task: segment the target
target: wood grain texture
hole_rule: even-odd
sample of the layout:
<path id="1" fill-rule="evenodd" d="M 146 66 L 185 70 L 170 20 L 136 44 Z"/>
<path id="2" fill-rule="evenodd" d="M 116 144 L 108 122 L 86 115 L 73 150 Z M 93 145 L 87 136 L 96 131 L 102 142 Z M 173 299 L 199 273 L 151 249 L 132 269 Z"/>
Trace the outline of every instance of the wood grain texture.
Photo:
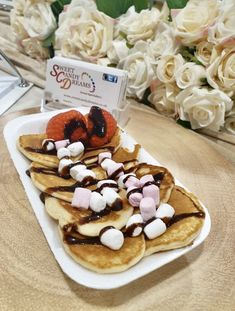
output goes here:
<path id="1" fill-rule="evenodd" d="M 34 109 L 7 115 L 0 120 L 1 135 L 0 164 L 0 229 L 0 310 L 80 310 L 125 310 L 129 311 L 154 310 L 199 310 L 232 310 L 235 305 L 235 288 L 234 283 L 235 269 L 234 260 L 235 230 L 234 203 L 235 167 L 229 159 L 223 156 L 223 152 L 198 134 L 185 129 L 166 119 L 149 113 L 139 109 L 133 109 L 131 118 L 126 129 L 139 143 L 174 174 L 182 183 L 202 200 L 209 210 L 212 220 L 212 227 L 210 235 L 203 244 L 188 254 L 142 278 L 122 288 L 108 291 L 101 291 L 88 289 L 73 282 L 61 271 L 49 248 L 24 191 L 22 185 L 8 153 L 1 131 L 8 120 L 22 114 L 35 112 Z"/>

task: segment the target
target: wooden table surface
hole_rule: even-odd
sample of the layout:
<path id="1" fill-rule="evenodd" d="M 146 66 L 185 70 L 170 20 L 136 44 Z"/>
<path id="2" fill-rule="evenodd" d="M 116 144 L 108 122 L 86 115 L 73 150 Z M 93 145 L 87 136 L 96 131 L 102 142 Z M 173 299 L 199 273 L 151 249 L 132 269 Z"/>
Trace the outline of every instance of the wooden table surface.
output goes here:
<path id="1" fill-rule="evenodd" d="M 132 136 L 163 165 L 167 167 L 184 185 L 198 196 L 208 208 L 212 221 L 212 226 L 210 234 L 204 243 L 194 250 L 171 263 L 130 284 L 118 289 L 107 291 L 88 289 L 72 281 L 61 271 L 50 250 L 26 196 L 19 178 L 11 160 L 3 137 L 2 130 L 7 121 L 20 115 L 34 113 L 35 109 L 8 114 L 0 119 L 1 136 L 0 161 L 0 244 L 0 310 L 80 310 L 131 310 L 135 311 L 146 310 L 204 310 L 232 310 L 235 306 L 235 211 L 235 167 L 233 162 L 223 155 L 223 150 L 196 133 L 185 129 L 166 119 L 138 109 L 132 109 L 131 119 L 126 127 L 127 132 Z"/>

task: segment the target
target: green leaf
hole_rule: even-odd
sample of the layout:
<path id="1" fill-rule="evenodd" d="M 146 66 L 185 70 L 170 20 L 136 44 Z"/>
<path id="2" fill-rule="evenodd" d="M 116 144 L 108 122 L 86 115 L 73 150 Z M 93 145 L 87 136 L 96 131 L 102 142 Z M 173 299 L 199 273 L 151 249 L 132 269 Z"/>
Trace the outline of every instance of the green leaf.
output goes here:
<path id="1" fill-rule="evenodd" d="M 43 41 L 42 45 L 44 46 L 42 47 L 49 48 L 51 46 L 53 46 L 55 41 L 55 36 L 54 31 L 51 35 L 44 40 Z"/>
<path id="2" fill-rule="evenodd" d="M 133 2 L 135 6 L 136 11 L 139 12 L 142 10 L 147 9 L 148 9 L 149 5 L 149 1 L 147 0 L 134 0 Z"/>
<path id="3" fill-rule="evenodd" d="M 127 6 L 130 4 L 128 3 L 132 1 L 127 1 L 111 0 L 113 1 L 107 0 L 96 0 L 96 3 L 98 10 L 103 12 L 107 15 L 113 18 L 116 18 L 125 13 L 125 9 L 123 5 L 124 3 L 125 1 Z"/>
<path id="4" fill-rule="evenodd" d="M 180 9 L 185 7 L 188 1 L 189 0 L 166 0 L 167 4 L 169 9 Z"/>
<path id="5" fill-rule="evenodd" d="M 63 11 L 64 7 L 64 5 L 67 5 L 71 3 L 71 0 L 58 0 L 56 1 L 51 4 L 51 8 L 53 13 L 55 17 L 57 22 L 58 22 L 59 16 L 62 11 Z"/>
<path id="6" fill-rule="evenodd" d="M 180 125 L 188 129 L 192 129 L 191 125 L 189 121 L 185 121 L 185 120 L 178 119 L 176 122 Z"/>
<path id="7" fill-rule="evenodd" d="M 117 66 L 117 64 L 113 63 L 111 63 L 106 66 L 109 67 L 116 68 Z"/>
<path id="8" fill-rule="evenodd" d="M 126 43 L 127 48 L 131 49 L 132 48 L 135 46 L 127 42 Z"/>
<path id="9" fill-rule="evenodd" d="M 151 93 L 150 87 L 146 89 L 142 98 L 142 99 L 139 100 L 139 102 L 148 106 L 153 107 L 154 107 L 150 101 L 149 102 L 148 97 Z"/>
<path id="10" fill-rule="evenodd" d="M 195 63 L 198 65 L 203 65 L 197 58 L 194 53 L 195 53 L 195 47 L 182 47 L 181 51 L 180 52 L 180 53 L 186 61 L 190 62 L 194 62 Z"/>

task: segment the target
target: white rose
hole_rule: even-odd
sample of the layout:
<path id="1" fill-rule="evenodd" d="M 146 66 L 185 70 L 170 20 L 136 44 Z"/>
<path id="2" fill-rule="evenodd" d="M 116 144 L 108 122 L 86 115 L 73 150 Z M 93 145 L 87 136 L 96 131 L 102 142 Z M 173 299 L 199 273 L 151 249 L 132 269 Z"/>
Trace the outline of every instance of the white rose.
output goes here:
<path id="1" fill-rule="evenodd" d="M 215 24 L 209 28 L 208 35 L 208 41 L 213 42 L 211 43 L 217 44 L 224 43 L 232 38 L 235 39 L 235 4 L 234 0 L 225 0 L 227 1 L 223 1 L 223 5 L 222 5 L 220 13 L 217 20 Z"/>
<path id="2" fill-rule="evenodd" d="M 168 84 L 162 83 L 158 85 L 157 85 L 154 91 L 149 95 L 148 99 L 159 113 L 165 115 L 169 117 L 175 115 L 175 98 L 179 92 L 180 91 L 178 87 L 174 84 Z"/>
<path id="3" fill-rule="evenodd" d="M 109 50 L 107 51 L 107 55 L 111 63 L 113 63 L 117 64 L 121 59 L 125 58 L 128 54 L 129 49 L 126 44 L 126 41 L 124 40 L 120 41 L 118 40 L 114 40 L 111 44 L 111 46 Z"/>
<path id="4" fill-rule="evenodd" d="M 93 10 L 97 9 L 97 7 L 95 1 L 91 0 L 72 0 L 69 6 L 70 10 L 78 6 L 80 6 L 87 9 L 95 9 Z"/>
<path id="5" fill-rule="evenodd" d="M 183 120 L 190 121 L 192 129 L 205 128 L 210 129 L 214 131 L 219 131 L 220 127 L 224 125 L 225 113 L 232 108 L 232 101 L 226 94 L 219 90 L 214 89 L 210 90 L 206 88 L 193 87 L 189 87 L 179 93 L 176 97 L 176 104 L 180 119 Z"/>
<path id="6" fill-rule="evenodd" d="M 195 55 L 200 62 L 205 66 L 208 66 L 210 62 L 212 51 L 214 45 L 212 43 L 205 41 L 201 41 L 200 43 L 196 45 L 196 48 Z"/>
<path id="7" fill-rule="evenodd" d="M 12 10 L 10 14 L 10 18 L 11 28 L 14 35 L 16 41 L 19 42 L 24 39 L 28 38 L 29 36 L 24 26 L 24 17 L 16 14 L 14 10 Z"/>
<path id="8" fill-rule="evenodd" d="M 24 9 L 26 5 L 27 0 L 13 0 L 12 5 L 13 5 L 13 9 L 12 12 L 13 10 L 15 14 L 19 15 L 23 15 Z"/>
<path id="9" fill-rule="evenodd" d="M 137 41 L 142 40 L 152 39 L 155 33 L 158 24 L 160 13 L 158 9 L 154 8 L 150 10 L 143 10 L 139 13 L 136 12 L 134 6 L 133 6 L 128 9 L 127 13 L 123 15 L 119 18 L 117 27 L 118 31 L 124 35 L 126 39 L 129 44 L 134 45 Z"/>
<path id="10" fill-rule="evenodd" d="M 234 45 L 226 47 L 223 50 L 223 48 L 219 46 L 218 47 L 213 49 L 212 57 L 210 66 L 207 69 L 207 80 L 210 85 L 214 88 L 218 88 L 223 90 L 226 91 L 234 91 L 235 89 L 235 49 Z"/>
<path id="11" fill-rule="evenodd" d="M 27 8 L 24 12 L 24 27 L 27 31 L 30 37 L 40 39 L 38 40 L 43 40 L 45 39 L 56 29 L 57 25 L 55 18 L 53 14 L 49 3 L 45 2 L 41 3 L 40 1 L 39 3 L 33 4 L 27 7 Z"/>
<path id="12" fill-rule="evenodd" d="M 175 73 L 185 62 L 181 54 L 176 54 L 178 55 L 166 55 L 160 58 L 159 63 L 158 61 L 157 69 L 156 73 L 159 80 L 165 83 L 171 83 L 175 81 Z"/>
<path id="13" fill-rule="evenodd" d="M 152 60 L 144 50 L 144 44 L 146 44 L 145 51 L 147 50 L 147 43 L 141 41 L 136 44 L 134 48 L 129 51 L 131 53 L 127 57 L 123 59 L 119 62 L 118 67 L 127 71 L 128 73 L 128 81 L 127 94 L 130 96 L 136 96 L 141 99 L 145 91 L 150 85 L 153 79 L 154 75 L 154 70 Z"/>
<path id="14" fill-rule="evenodd" d="M 149 47 L 149 53 L 156 59 L 157 59 L 161 56 L 166 55 L 172 55 L 177 53 L 179 46 L 179 45 L 175 39 L 173 31 L 173 29 L 165 23 L 160 22 L 156 33 L 154 39 L 150 42 Z"/>
<path id="15" fill-rule="evenodd" d="M 24 49 L 24 52 L 32 58 L 39 59 L 48 59 L 49 57 L 49 53 L 48 49 L 43 47 L 42 44 L 43 43 L 35 38 L 28 38 L 23 40 L 22 40 L 21 44 Z"/>
<path id="16" fill-rule="evenodd" d="M 173 24 L 175 28 L 175 35 L 181 39 L 182 43 L 186 45 L 188 44 L 197 42 L 198 40 L 202 40 L 203 38 L 207 38 L 208 28 L 213 24 L 215 20 L 218 15 L 220 7 L 220 0 L 205 0 L 201 1 L 197 0 L 189 0 L 184 8 L 180 10 L 172 10 L 172 16 Z"/>
<path id="17" fill-rule="evenodd" d="M 61 50 L 62 55 L 75 58 L 80 58 L 91 61 L 97 61 L 98 58 L 106 56 L 108 50 L 111 46 L 113 35 L 113 19 L 103 13 L 96 10 L 87 10 L 79 6 L 70 10 L 69 10 L 60 17 L 58 30 L 56 32 L 56 48 Z"/>
<path id="18" fill-rule="evenodd" d="M 202 78 L 203 80 L 206 76 L 206 71 L 204 67 L 200 65 L 198 65 L 193 62 L 188 62 L 183 65 L 175 72 L 175 76 L 176 84 L 177 84 L 179 88 L 184 89 L 190 86 L 202 85 L 203 83 Z"/>

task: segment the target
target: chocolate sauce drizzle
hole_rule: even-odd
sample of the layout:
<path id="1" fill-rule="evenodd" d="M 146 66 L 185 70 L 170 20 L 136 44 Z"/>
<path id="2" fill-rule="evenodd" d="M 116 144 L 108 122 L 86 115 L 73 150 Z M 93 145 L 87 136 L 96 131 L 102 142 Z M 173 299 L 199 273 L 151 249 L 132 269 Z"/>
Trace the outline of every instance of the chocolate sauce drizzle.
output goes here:
<path id="1" fill-rule="evenodd" d="M 86 126 L 83 120 L 79 120 L 73 119 L 71 120 L 66 125 L 65 123 L 64 132 L 64 139 L 70 139 L 68 140 L 72 141 L 72 137 L 74 132 L 78 129 L 81 128 L 86 132 L 87 130 Z"/>
<path id="2" fill-rule="evenodd" d="M 92 106 L 89 113 L 88 117 L 93 123 L 93 128 L 89 136 L 95 135 L 101 138 L 105 137 L 106 133 L 106 122 L 102 112 L 102 109 L 96 106 Z"/>

